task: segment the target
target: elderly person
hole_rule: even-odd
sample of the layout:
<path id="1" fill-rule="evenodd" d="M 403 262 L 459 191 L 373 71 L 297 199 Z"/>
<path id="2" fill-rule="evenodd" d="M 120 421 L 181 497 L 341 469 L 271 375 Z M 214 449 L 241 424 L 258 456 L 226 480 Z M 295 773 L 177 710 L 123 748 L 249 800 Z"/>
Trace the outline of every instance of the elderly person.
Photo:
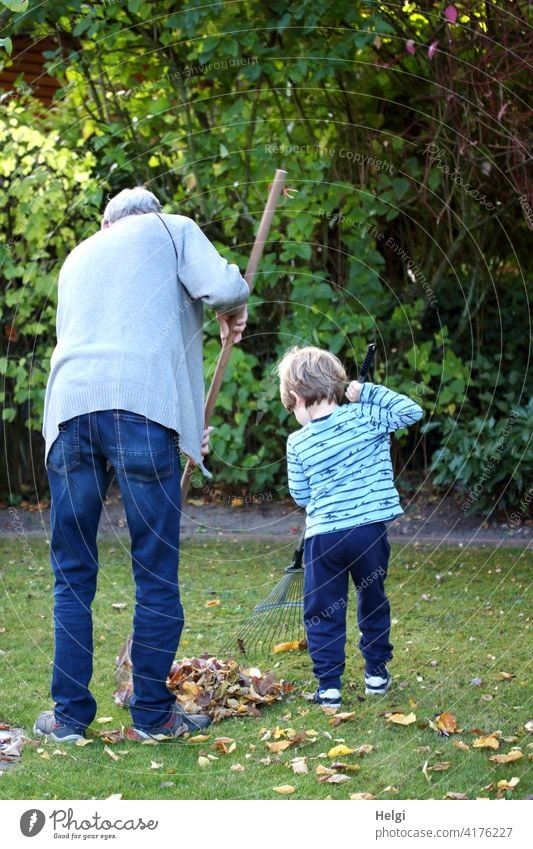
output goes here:
<path id="1" fill-rule="evenodd" d="M 51 494 L 51 560 L 54 577 L 55 646 L 51 690 L 55 708 L 38 716 L 33 732 L 58 742 L 77 741 L 96 716 L 96 702 L 89 688 L 93 665 L 92 602 L 96 589 L 98 568 L 97 533 L 110 465 L 115 470 L 128 522 L 136 596 L 131 653 L 133 670 L 132 719 L 138 738 L 173 737 L 210 725 L 208 716 L 183 714 L 165 683 L 177 649 L 184 621 L 178 586 L 180 506 L 180 451 L 189 456 L 206 475 L 203 459 L 208 450 L 203 418 L 202 324 L 204 303 L 217 312 L 223 342 L 230 331 L 238 343 L 245 328 L 248 287 L 236 265 L 227 264 L 192 219 L 178 215 L 160 214 L 161 204 L 152 193 L 140 187 L 120 192 L 106 206 L 101 231 L 84 240 L 69 255 L 60 271 L 56 345 L 46 392 L 43 434 L 46 441 L 46 463 Z"/>

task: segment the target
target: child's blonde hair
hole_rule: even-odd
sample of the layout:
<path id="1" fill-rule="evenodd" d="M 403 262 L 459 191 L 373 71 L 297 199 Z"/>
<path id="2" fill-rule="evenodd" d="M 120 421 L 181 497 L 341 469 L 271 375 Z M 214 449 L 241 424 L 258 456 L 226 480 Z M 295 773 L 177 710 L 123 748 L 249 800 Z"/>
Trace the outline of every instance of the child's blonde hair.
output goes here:
<path id="1" fill-rule="evenodd" d="M 343 399 L 346 380 L 346 373 L 339 359 L 329 352 L 312 346 L 302 348 L 294 347 L 288 351 L 280 362 L 277 369 L 280 380 L 280 394 L 283 405 L 290 413 L 295 408 L 295 401 L 289 392 L 294 391 L 304 399 L 306 408 L 323 400 L 340 403 Z"/>

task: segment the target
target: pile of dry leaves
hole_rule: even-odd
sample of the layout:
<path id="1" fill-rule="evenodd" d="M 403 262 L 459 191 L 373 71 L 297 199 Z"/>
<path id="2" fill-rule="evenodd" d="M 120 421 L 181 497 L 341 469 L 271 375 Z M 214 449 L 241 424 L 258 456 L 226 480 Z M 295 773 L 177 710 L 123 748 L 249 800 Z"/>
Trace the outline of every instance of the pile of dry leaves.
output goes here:
<path id="1" fill-rule="evenodd" d="M 206 655 L 196 658 L 187 658 L 173 663 L 167 685 L 175 695 L 180 706 L 188 713 L 206 713 L 216 722 L 230 716 L 260 716 L 258 706 L 281 700 L 283 696 L 292 690 L 292 685 L 282 680 L 278 682 L 272 673 L 262 674 L 259 669 L 239 666 L 233 659 L 223 660 Z M 132 685 L 130 647 L 126 642 L 117 660 L 117 679 L 118 685 L 114 695 L 115 703 L 123 707 L 128 706 L 132 695 Z"/>

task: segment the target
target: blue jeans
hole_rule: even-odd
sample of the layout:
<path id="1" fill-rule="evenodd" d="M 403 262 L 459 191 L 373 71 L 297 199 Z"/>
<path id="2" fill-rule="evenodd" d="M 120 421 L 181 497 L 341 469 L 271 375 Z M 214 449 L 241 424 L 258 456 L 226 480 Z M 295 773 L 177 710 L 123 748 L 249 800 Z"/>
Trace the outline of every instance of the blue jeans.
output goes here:
<path id="1" fill-rule="evenodd" d="M 304 617 L 309 650 L 320 689 L 339 688 L 345 665 L 346 615 L 350 575 L 356 588 L 358 622 L 361 635 L 359 647 L 364 658 L 367 674 L 382 674 L 383 665 L 392 658 L 392 645 L 389 640 L 390 630 L 390 607 L 384 588 L 390 551 L 385 522 L 359 526 L 345 530 L 313 536 L 305 541 L 304 554 Z"/>
<path id="2" fill-rule="evenodd" d="M 134 695 L 130 707 L 134 727 L 147 729 L 166 720 L 175 701 L 165 682 L 176 652 L 184 621 L 178 586 L 180 509 L 180 466 L 176 433 L 137 414 L 121 410 L 106 410 L 79 416 L 60 424 L 60 433 L 49 452 L 47 466 L 51 497 L 51 561 L 54 574 L 54 612 L 55 646 L 51 689 L 56 718 L 83 731 L 96 716 L 96 702 L 89 689 L 93 668 L 93 634 L 91 605 L 96 591 L 98 567 L 97 531 L 107 484 L 107 463 L 111 464 L 116 472 L 131 537 L 131 555 L 136 594 L 131 651 Z"/>

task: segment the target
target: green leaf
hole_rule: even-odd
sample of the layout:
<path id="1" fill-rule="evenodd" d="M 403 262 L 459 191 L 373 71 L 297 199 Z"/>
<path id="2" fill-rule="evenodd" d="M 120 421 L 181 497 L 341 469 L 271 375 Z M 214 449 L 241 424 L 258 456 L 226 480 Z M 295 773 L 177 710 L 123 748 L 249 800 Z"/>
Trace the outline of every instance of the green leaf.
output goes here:
<path id="1" fill-rule="evenodd" d="M 29 0 L 2 0 L 2 5 L 9 9 L 11 11 L 17 13 L 22 13 L 27 11 L 29 4 Z"/>
<path id="2" fill-rule="evenodd" d="M 5 38 L 0 38 L 0 48 L 1 48 L 5 49 L 8 54 L 9 56 L 10 54 L 11 56 L 13 47 L 11 38 L 7 37 Z"/>

